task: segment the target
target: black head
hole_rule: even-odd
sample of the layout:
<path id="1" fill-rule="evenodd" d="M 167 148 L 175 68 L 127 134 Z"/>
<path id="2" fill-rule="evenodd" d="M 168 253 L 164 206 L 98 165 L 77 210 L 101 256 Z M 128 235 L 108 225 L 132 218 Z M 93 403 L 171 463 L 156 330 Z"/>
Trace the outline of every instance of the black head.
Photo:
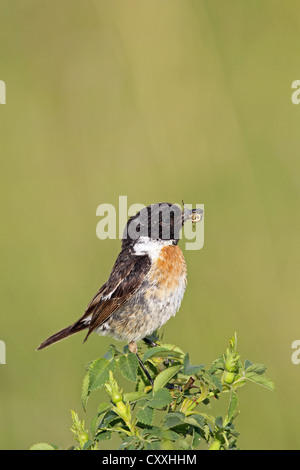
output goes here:
<path id="1" fill-rule="evenodd" d="M 125 228 L 123 235 L 122 247 L 133 245 L 143 237 L 153 240 L 172 242 L 177 245 L 180 237 L 180 231 L 186 221 L 190 220 L 195 223 L 201 220 L 203 216 L 203 209 L 180 209 L 177 205 L 169 203 L 157 203 L 144 208 L 135 215 L 129 219 Z"/>

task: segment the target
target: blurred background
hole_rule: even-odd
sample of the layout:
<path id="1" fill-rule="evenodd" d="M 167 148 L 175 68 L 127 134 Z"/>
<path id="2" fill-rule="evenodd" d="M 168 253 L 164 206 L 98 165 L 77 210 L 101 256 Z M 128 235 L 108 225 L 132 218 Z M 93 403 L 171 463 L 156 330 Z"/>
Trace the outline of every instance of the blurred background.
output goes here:
<path id="1" fill-rule="evenodd" d="M 83 346 L 81 334 L 40 352 L 34 351 L 40 342 L 51 334 L 75 321 L 109 274 L 120 247 L 120 240 L 99 240 L 96 235 L 96 208 L 104 202 L 118 206 L 120 194 L 128 196 L 128 204 L 167 201 L 205 204 L 205 242 L 202 250 L 186 252 L 189 282 L 181 310 L 163 329 L 164 340 L 190 352 L 191 362 L 208 364 L 221 354 L 236 330 L 242 358 L 264 363 L 277 388 L 274 394 L 252 383 L 240 391 L 239 444 L 243 449 L 298 449 L 300 367 L 291 363 L 292 341 L 299 339 L 299 234 L 300 107 L 291 103 L 291 83 L 299 78 L 299 1 L 259 0 L 184 0 L 112 0 L 0 0 L 0 79 L 6 83 L 6 105 L 0 106 L 1 190 L 1 294 L 0 339 L 6 343 L 7 365 L 0 365 L 0 449 L 26 449 L 36 442 L 52 442 L 66 447 L 72 443 L 70 409 L 75 409 L 88 425 L 98 403 L 107 398 L 104 391 L 94 394 L 84 415 L 79 396 L 86 363 L 105 353 L 112 339 L 93 336 Z"/>

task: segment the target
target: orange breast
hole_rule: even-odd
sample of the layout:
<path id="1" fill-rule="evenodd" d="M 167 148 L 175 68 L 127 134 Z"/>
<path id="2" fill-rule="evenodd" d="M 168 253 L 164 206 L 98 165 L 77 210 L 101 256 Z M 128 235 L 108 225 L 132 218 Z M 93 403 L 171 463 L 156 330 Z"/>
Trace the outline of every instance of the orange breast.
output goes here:
<path id="1" fill-rule="evenodd" d="M 176 290 L 179 284 L 184 279 L 186 283 L 186 275 L 187 275 L 185 259 L 181 250 L 177 245 L 170 245 L 162 248 L 159 256 L 153 265 L 150 273 L 149 274 L 150 281 L 159 284 L 160 288 L 166 290 Z"/>

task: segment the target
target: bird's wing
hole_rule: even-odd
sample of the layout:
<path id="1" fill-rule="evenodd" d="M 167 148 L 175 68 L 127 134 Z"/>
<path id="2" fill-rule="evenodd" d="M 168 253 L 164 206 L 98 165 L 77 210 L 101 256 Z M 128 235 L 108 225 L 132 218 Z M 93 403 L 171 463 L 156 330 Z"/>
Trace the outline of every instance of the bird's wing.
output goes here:
<path id="1" fill-rule="evenodd" d="M 110 317 L 112 313 L 127 301 L 136 291 L 139 288 L 150 268 L 151 262 L 148 256 L 135 256 L 133 257 L 121 252 L 117 259 L 107 283 L 100 289 L 91 301 L 86 310 L 81 320 L 90 317 L 88 334 L 85 339 L 86 340 L 92 331 L 96 329 L 100 326 Z"/>

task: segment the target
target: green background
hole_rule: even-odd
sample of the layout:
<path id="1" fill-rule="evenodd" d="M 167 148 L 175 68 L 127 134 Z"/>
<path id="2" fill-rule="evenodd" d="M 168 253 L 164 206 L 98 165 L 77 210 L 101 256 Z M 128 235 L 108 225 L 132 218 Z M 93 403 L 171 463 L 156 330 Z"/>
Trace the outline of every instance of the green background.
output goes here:
<path id="1" fill-rule="evenodd" d="M 299 366 L 291 364 L 292 342 L 299 339 L 299 139 L 300 107 L 291 103 L 291 83 L 299 78 L 300 1 L 258 0 L 93 0 L 0 0 L 0 78 L 7 86 L 6 105 L 0 106 L 1 191 L 1 292 L 0 337 L 7 345 L 7 365 L 0 365 L 0 448 L 5 449 L 27 448 L 37 442 L 52 442 L 65 447 L 72 443 L 70 408 L 84 417 L 79 398 L 85 363 L 105 353 L 112 339 L 93 336 L 83 346 L 81 334 L 38 353 L 34 350 L 44 338 L 76 320 L 109 274 L 120 247 L 120 240 L 99 240 L 96 236 L 96 207 L 104 202 L 118 206 L 119 195 L 128 195 L 128 204 L 167 201 L 205 204 L 205 242 L 203 250 L 186 252 L 189 282 L 180 312 L 163 328 L 165 340 L 189 351 L 192 362 L 208 364 L 222 353 L 230 337 L 237 331 L 241 357 L 265 363 L 277 387 L 275 394 L 251 384 L 239 392 L 241 413 L 235 425 L 241 434 L 239 444 L 243 449 L 290 449 L 299 447 Z M 106 393 L 99 392 L 91 399 L 85 419 L 87 423 Z"/>

